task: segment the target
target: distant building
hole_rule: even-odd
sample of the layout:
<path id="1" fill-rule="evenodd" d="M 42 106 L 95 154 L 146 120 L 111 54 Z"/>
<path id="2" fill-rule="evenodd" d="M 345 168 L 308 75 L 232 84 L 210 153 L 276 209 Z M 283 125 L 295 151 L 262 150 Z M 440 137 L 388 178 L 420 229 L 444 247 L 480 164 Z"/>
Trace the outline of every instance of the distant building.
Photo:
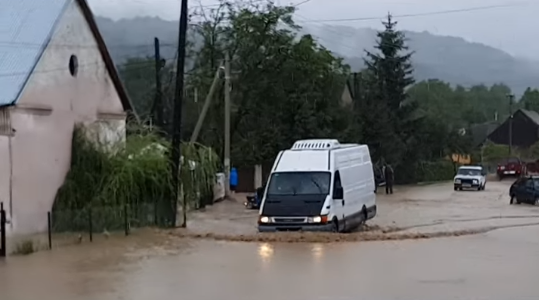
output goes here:
<path id="1" fill-rule="evenodd" d="M 500 123 L 497 121 L 491 121 L 480 124 L 476 124 L 471 126 L 470 130 L 472 138 L 473 147 L 476 148 L 480 147 L 482 145 L 488 140 L 488 136 L 500 126 Z"/>
<path id="2" fill-rule="evenodd" d="M 513 114 L 512 129 L 512 145 L 516 147 L 527 148 L 539 141 L 539 114 L 534 111 L 519 109 Z M 496 144 L 509 145 L 509 117 L 500 125 L 488 135 L 488 140 Z"/>
<path id="3" fill-rule="evenodd" d="M 125 138 L 126 111 L 132 111 L 131 105 L 87 3 L 83 0 L 3 0 L 0 12 L 0 110 L 0 201 L 4 203 L 10 223 L 7 233 L 28 234 L 46 230 L 47 212 L 51 210 L 58 189 L 63 183 L 70 166 L 72 134 L 75 123 L 85 123 L 102 141 L 113 142 Z"/>

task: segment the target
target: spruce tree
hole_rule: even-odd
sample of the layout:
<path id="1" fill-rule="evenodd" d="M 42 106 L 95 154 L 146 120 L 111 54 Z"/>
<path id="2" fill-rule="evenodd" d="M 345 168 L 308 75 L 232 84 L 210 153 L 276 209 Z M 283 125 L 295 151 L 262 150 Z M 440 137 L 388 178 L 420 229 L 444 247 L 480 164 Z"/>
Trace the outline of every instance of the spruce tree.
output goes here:
<path id="1" fill-rule="evenodd" d="M 406 39 L 403 32 L 396 30 L 397 22 L 393 21 L 391 15 L 389 14 L 386 21 L 382 22 L 385 28 L 383 31 L 377 33 L 377 43 L 375 47 L 378 53 L 375 53 L 367 51 L 367 57 L 365 63 L 370 73 L 374 75 L 376 96 L 380 100 L 386 102 L 390 111 L 396 111 L 400 109 L 407 99 L 406 88 L 416 82 L 412 76 L 413 70 L 411 63 L 411 58 L 414 52 L 409 52 L 408 48 L 405 44 Z"/>
<path id="2" fill-rule="evenodd" d="M 420 125 L 416 116 L 417 105 L 407 100 L 406 89 L 415 82 L 412 75 L 413 71 L 411 60 L 413 52 L 409 51 L 405 43 L 406 39 L 403 32 L 396 30 L 397 21 L 395 23 L 389 13 L 386 21 L 382 22 L 385 29 L 377 34 L 377 43 L 375 47 L 377 51 L 373 52 L 366 51 L 367 55 L 365 61 L 367 68 L 366 72 L 371 75 L 368 81 L 369 90 L 365 100 L 365 105 L 372 109 L 372 113 L 378 116 L 378 125 L 370 124 L 372 126 L 379 126 L 379 130 L 390 131 L 383 134 L 378 133 L 378 150 L 380 158 L 396 166 L 400 164 L 405 156 L 409 156 L 409 142 L 413 137 L 413 133 Z"/>

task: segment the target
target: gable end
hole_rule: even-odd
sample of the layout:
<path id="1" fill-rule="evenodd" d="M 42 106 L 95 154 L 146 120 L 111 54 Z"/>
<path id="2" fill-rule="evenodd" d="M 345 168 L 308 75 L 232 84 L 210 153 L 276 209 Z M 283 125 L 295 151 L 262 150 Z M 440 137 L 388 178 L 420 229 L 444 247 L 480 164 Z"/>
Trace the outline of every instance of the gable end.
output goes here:
<path id="1" fill-rule="evenodd" d="M 82 12 L 97 43 L 100 52 L 103 59 L 105 63 L 106 68 L 111 78 L 115 88 L 117 92 L 122 103 L 123 109 L 128 113 L 128 117 L 133 118 L 137 121 L 139 120 L 138 115 L 137 115 L 124 87 L 119 76 L 119 74 L 109 53 L 103 38 L 99 31 L 98 27 L 92 12 L 87 3 L 86 0 L 76 0 Z"/>

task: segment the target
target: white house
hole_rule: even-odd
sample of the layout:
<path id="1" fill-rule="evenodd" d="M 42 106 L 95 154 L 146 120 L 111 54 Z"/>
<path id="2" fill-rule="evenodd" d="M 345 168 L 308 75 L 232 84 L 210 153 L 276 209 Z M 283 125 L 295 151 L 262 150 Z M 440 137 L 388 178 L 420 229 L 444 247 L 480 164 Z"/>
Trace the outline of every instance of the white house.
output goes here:
<path id="1" fill-rule="evenodd" d="M 4 204 L 9 222 L 8 234 L 26 234 L 45 231 L 47 223 L 47 212 L 51 210 L 57 190 L 61 186 L 70 167 L 72 132 L 76 123 L 83 123 L 99 131 L 111 131 L 115 133 L 105 132 L 105 136 L 125 137 L 126 112 L 132 111 L 132 107 L 88 5 L 85 0 L 2 0 L 0 12 L 0 201 Z"/>

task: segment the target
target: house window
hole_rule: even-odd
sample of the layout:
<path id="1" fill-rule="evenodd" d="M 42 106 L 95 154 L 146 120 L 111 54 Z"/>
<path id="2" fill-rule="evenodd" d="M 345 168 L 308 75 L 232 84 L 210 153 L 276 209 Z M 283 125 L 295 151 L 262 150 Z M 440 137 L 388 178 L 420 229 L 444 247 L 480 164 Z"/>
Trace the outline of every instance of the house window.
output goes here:
<path id="1" fill-rule="evenodd" d="M 11 135 L 13 132 L 11 125 L 11 117 L 9 108 L 5 107 L 6 108 L 0 108 L 0 136 L 3 135 Z"/>
<path id="2" fill-rule="evenodd" d="M 78 72 L 79 65 L 77 56 L 72 54 L 69 60 L 69 68 L 70 74 L 74 77 L 76 77 Z"/>

